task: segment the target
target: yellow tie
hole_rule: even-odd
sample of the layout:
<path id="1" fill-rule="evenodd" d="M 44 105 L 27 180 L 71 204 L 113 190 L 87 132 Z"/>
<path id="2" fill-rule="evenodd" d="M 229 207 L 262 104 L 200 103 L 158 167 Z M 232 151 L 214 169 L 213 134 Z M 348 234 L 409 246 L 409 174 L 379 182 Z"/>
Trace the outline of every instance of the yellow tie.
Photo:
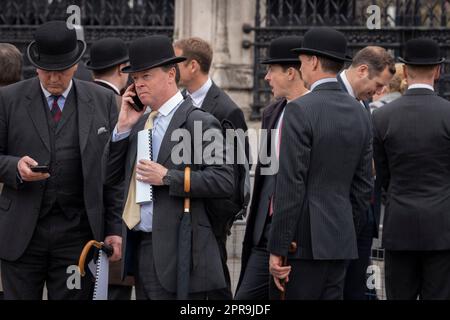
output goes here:
<path id="1" fill-rule="evenodd" d="M 123 219 L 129 229 L 132 230 L 140 221 L 140 205 L 136 203 L 136 166 L 133 166 L 133 172 L 132 177 L 130 181 L 128 195 L 123 214 Z M 144 130 L 153 130 L 154 118 L 158 115 L 158 111 L 152 111 L 149 116 L 144 126 Z"/>

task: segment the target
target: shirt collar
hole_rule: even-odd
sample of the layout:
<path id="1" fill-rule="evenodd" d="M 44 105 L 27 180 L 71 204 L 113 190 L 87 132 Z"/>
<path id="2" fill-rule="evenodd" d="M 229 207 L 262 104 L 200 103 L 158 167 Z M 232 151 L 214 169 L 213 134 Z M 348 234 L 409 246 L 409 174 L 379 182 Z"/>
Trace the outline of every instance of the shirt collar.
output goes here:
<path id="1" fill-rule="evenodd" d="M 312 91 L 318 86 L 325 83 L 332 82 L 337 82 L 337 79 L 335 78 L 323 78 L 319 80 L 318 80 L 311 85 L 310 91 Z"/>
<path id="2" fill-rule="evenodd" d="M 105 80 L 99 79 L 94 79 L 94 81 L 104 83 L 111 87 L 116 93 L 118 95 L 120 95 L 120 90 L 112 83 Z"/>
<path id="3" fill-rule="evenodd" d="M 347 90 L 348 94 L 355 98 L 356 100 L 356 97 L 352 87 L 346 75 L 346 71 L 348 70 L 344 69 L 340 74 L 342 80 Z"/>
<path id="4" fill-rule="evenodd" d="M 68 87 L 62 94 L 62 96 L 65 98 L 63 99 L 67 99 L 68 94 L 70 91 L 73 85 L 73 80 L 70 80 L 69 86 Z M 42 83 L 40 83 L 41 88 L 46 98 L 48 98 L 53 95 L 43 87 Z"/>
<path id="5" fill-rule="evenodd" d="M 205 98 L 207 93 L 211 87 L 212 85 L 212 81 L 210 77 L 209 76 L 207 80 L 199 89 L 192 93 L 189 93 L 194 103 L 197 107 L 201 107 L 202 104 Z"/>
<path id="6" fill-rule="evenodd" d="M 419 83 L 417 84 L 413 84 L 409 86 L 408 85 L 408 90 L 411 89 L 416 89 L 421 88 L 428 89 L 434 91 L 434 87 L 428 84 L 423 84 Z"/>
<path id="7" fill-rule="evenodd" d="M 177 93 L 167 101 L 160 107 L 158 111 L 160 115 L 165 116 L 166 116 L 172 112 L 184 99 L 183 96 L 180 91 L 177 91 Z"/>

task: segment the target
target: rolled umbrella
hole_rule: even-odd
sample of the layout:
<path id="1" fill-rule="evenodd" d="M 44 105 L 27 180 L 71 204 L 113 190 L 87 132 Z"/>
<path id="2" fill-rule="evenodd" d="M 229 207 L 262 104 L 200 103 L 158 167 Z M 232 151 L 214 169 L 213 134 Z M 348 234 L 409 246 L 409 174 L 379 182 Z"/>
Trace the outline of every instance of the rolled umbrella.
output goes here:
<path id="1" fill-rule="evenodd" d="M 286 288 L 286 284 L 285 279 L 281 279 L 280 282 L 284 289 L 284 291 L 280 291 L 280 300 L 285 300 Z M 293 253 L 297 250 L 297 246 L 296 242 L 291 242 L 291 243 L 288 250 L 289 253 Z M 287 256 L 284 256 L 282 262 L 282 266 L 286 266 L 287 264 Z"/>
<path id="2" fill-rule="evenodd" d="M 93 300 L 108 300 L 108 290 L 109 268 L 109 263 L 108 259 L 113 253 L 113 249 L 111 246 L 107 245 L 102 242 L 91 240 L 84 247 L 80 256 L 78 265 L 79 271 L 81 276 L 85 276 L 85 264 L 86 258 L 90 250 L 94 245 L 99 251 L 94 275 L 95 279 L 95 283 L 93 296 Z"/>
<path id="3" fill-rule="evenodd" d="M 190 205 L 190 198 L 185 196 L 184 203 L 184 208 L 182 218 L 179 226 L 178 239 L 177 273 L 177 300 L 187 300 L 189 296 L 190 270 L 191 262 L 191 236 L 192 230 L 191 226 Z M 190 167 L 186 167 L 184 174 L 184 190 L 187 195 L 190 191 Z"/>

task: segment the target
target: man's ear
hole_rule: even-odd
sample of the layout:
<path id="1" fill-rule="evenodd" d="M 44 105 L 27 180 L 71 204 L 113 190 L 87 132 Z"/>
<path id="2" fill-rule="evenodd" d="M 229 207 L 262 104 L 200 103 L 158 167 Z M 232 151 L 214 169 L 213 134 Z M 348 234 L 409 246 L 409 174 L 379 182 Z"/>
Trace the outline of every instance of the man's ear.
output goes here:
<path id="1" fill-rule="evenodd" d="M 434 76 L 434 80 L 437 81 L 440 77 L 440 76 L 442 65 L 438 65 L 436 69 L 435 68 Z"/>
<path id="2" fill-rule="evenodd" d="M 319 60 L 317 56 L 311 56 L 310 62 L 312 59 L 312 67 L 313 71 L 314 71 L 318 70 L 319 66 Z"/>
<path id="3" fill-rule="evenodd" d="M 190 63 L 190 69 L 192 73 L 194 73 L 198 71 L 200 67 L 200 65 L 199 65 L 197 60 L 192 59 L 189 63 Z"/>
<path id="4" fill-rule="evenodd" d="M 359 78 L 361 79 L 365 77 L 369 77 L 369 69 L 368 65 L 365 64 L 361 64 L 361 65 L 357 67 L 357 73 Z"/>
<path id="5" fill-rule="evenodd" d="M 403 71 L 404 79 L 406 80 L 408 77 L 408 69 L 406 65 L 407 64 L 403 64 L 402 69 L 403 67 Z"/>

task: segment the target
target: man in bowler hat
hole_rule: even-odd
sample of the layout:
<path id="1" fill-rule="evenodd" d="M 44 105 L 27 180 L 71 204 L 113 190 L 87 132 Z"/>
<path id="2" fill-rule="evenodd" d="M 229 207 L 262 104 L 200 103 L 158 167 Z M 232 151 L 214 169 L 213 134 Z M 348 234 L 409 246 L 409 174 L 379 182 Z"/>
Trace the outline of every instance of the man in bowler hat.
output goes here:
<path id="1" fill-rule="evenodd" d="M 104 38 L 93 43 L 90 50 L 90 59 L 86 64 L 87 69 L 92 70 L 94 77 L 94 82 L 99 85 L 104 87 L 114 92 L 117 96 L 121 96 L 121 92 L 126 88 L 129 77 L 128 73 L 122 72 L 122 68 L 126 67 L 129 61 L 127 44 L 124 41 L 118 38 Z M 120 98 L 118 106 L 120 109 L 121 101 Z"/>
<path id="2" fill-rule="evenodd" d="M 357 258 L 356 230 L 368 207 L 371 193 L 371 159 L 372 155 L 370 126 L 366 111 L 356 100 L 341 90 L 335 75 L 342 69 L 344 61 L 351 59 L 346 56 L 346 39 L 342 33 L 327 27 L 316 27 L 305 33 L 301 48 L 293 49 L 300 56 L 302 78 L 310 92 L 286 105 L 281 133 L 280 165 L 276 183 L 273 214 L 267 248 L 270 253 L 269 268 L 277 288 L 285 293 L 287 299 L 342 299 L 346 264 L 346 260 Z"/>
<path id="3" fill-rule="evenodd" d="M 209 73 L 213 57 L 213 52 L 210 45 L 204 40 L 196 37 L 191 38 L 181 39 L 173 44 L 176 56 L 183 56 L 187 59 L 179 64 L 180 78 L 179 85 L 186 89 L 185 93 L 191 97 L 195 106 L 199 107 L 213 115 L 222 125 L 223 129 L 241 129 L 245 134 L 247 127 L 243 112 L 229 96 L 226 92 L 217 86 L 210 77 Z M 227 259 L 226 242 L 229 235 L 229 220 L 219 219 L 217 225 L 222 227 L 214 231 L 220 248 L 223 267 L 227 283 L 227 288 L 208 293 L 208 296 L 212 299 L 216 299 L 228 300 L 232 299 L 231 284 L 231 279 L 227 264 Z M 226 199 L 226 205 L 229 209 L 232 217 L 236 216 L 240 213 L 246 213 L 246 207 L 249 199 L 245 200 L 244 187 L 246 175 L 244 164 L 236 162 L 234 165 L 235 169 L 235 191 L 233 195 L 230 199 Z M 236 156 L 239 152 L 245 152 L 246 158 L 248 159 L 249 148 L 247 139 L 242 144 L 242 149 L 238 150 L 238 144 L 233 145 Z M 220 206 L 224 203 L 216 202 Z M 215 219 L 215 216 L 211 215 L 209 216 Z"/>
<path id="4" fill-rule="evenodd" d="M 113 261 L 121 258 L 121 238 L 120 201 L 116 198 L 119 191 L 115 186 L 103 184 L 107 163 L 113 156 L 114 150 L 107 147 L 111 132 L 117 120 L 117 109 L 114 96 L 106 90 L 91 83 L 73 79 L 78 63 L 86 49 L 86 43 L 76 39 L 75 31 L 67 28 L 65 22 L 53 21 L 40 26 L 35 33 L 35 40 L 27 47 L 27 54 L 30 61 L 36 68 L 38 76 L 0 89 L 0 179 L 5 184 L 0 199 L 0 256 L 2 260 L 2 278 L 6 299 L 42 299 L 44 283 L 47 287 L 49 299 L 88 299 L 92 293 L 92 281 L 87 277 L 81 278 L 81 286 L 70 287 L 70 266 L 77 265 L 80 253 L 85 243 L 92 239 L 106 242 L 114 247 Z M 41 171 L 34 171 L 37 165 L 44 166 Z"/>
<path id="5" fill-rule="evenodd" d="M 222 135 L 219 121 L 211 115 L 195 107 L 190 98 L 184 99 L 176 84 L 177 63 L 184 61 L 185 57 L 176 57 L 170 39 L 165 36 L 150 36 L 132 41 L 129 49 L 130 65 L 121 70 L 131 74 L 133 83 L 124 93 L 118 122 L 113 134 L 112 145 L 120 146 L 123 152 L 123 160 L 111 168 L 117 181 L 125 181 L 123 219 L 127 227 L 124 253 L 125 257 L 125 274 L 133 270 L 136 282 L 136 298 L 141 299 L 175 299 L 177 295 L 177 279 L 178 231 L 183 213 L 183 197 L 191 197 L 192 249 L 190 255 L 189 294 L 189 299 L 206 299 L 208 291 L 225 288 L 226 284 L 218 246 L 205 210 L 206 197 L 229 197 L 233 191 L 233 179 L 231 166 L 212 161 L 206 154 L 202 156 L 202 150 L 207 147 L 219 150 L 222 146 L 221 141 L 203 141 L 194 130 L 194 122 L 201 125 L 200 133 L 208 129 Z M 179 129 L 186 129 L 192 137 L 185 144 L 201 143 L 202 148 L 193 148 L 188 160 L 177 164 L 172 157 L 172 150 L 180 141 L 171 137 Z M 137 158 L 138 131 L 151 130 L 152 161 Z M 136 180 L 152 186 L 152 200 L 138 203 L 136 197 Z M 144 110 L 137 112 L 132 105 L 136 94 L 144 105 L 150 107 L 152 111 L 144 115 Z M 190 166 L 190 193 L 184 192 L 185 166 Z M 225 154 L 216 154 L 225 164 Z"/>
<path id="6" fill-rule="evenodd" d="M 385 249 L 385 273 L 386 293 L 388 299 L 414 300 L 421 299 L 450 299 L 450 138 L 450 102 L 438 96 L 434 90 L 434 82 L 439 78 L 441 65 L 444 60 L 441 55 L 439 45 L 431 39 L 420 38 L 411 40 L 406 43 L 403 58 L 398 59 L 404 63 L 404 72 L 408 85 L 408 89 L 403 96 L 373 112 L 374 156 L 377 176 L 387 193 L 387 199 L 383 227 L 382 244 Z"/>
<path id="7" fill-rule="evenodd" d="M 242 256 L 241 272 L 235 299 L 242 300 L 269 300 L 269 283 L 271 279 L 268 266 L 269 256 L 267 249 L 267 243 L 272 217 L 273 202 L 276 180 L 276 173 L 262 174 L 260 168 L 266 166 L 258 159 L 255 175 L 255 179 L 251 206 L 247 220 L 244 238 Z M 262 115 L 262 129 L 267 131 L 266 139 L 261 144 L 261 150 L 269 156 L 279 156 L 271 153 L 273 151 L 278 154 L 281 135 L 279 135 L 286 104 L 309 92 L 305 87 L 300 72 L 300 62 L 297 54 L 290 50 L 301 47 L 302 38 L 297 36 L 284 36 L 271 41 L 269 48 L 269 55 L 261 63 L 268 66 L 268 70 L 265 79 L 271 86 L 275 101 L 265 108 Z"/>
<path id="8" fill-rule="evenodd" d="M 94 78 L 94 83 L 107 89 L 113 92 L 116 98 L 118 109 L 120 111 L 121 101 L 121 92 L 126 88 L 129 78 L 129 74 L 121 71 L 121 69 L 127 66 L 129 61 L 127 44 L 119 38 L 104 38 L 93 43 L 90 49 L 90 60 L 86 62 L 86 67 L 93 72 Z M 133 278 L 129 277 L 122 281 L 121 276 L 121 261 L 111 262 L 110 261 L 108 295 L 108 300 L 130 300 L 132 294 Z"/>

